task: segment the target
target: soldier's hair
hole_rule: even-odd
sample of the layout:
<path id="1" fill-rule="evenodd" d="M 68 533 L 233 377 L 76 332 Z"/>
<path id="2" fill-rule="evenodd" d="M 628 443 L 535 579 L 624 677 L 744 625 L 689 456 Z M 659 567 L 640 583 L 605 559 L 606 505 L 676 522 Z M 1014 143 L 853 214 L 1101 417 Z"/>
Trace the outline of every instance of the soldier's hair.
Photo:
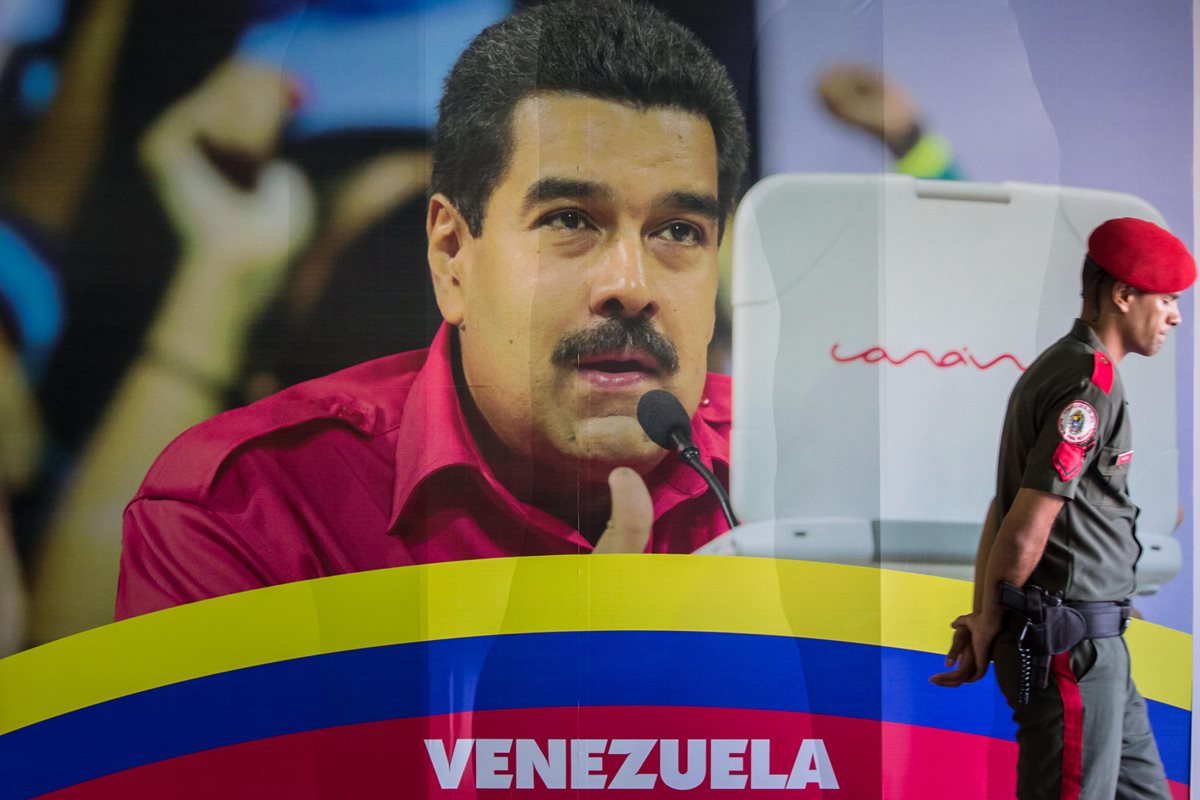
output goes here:
<path id="1" fill-rule="evenodd" d="M 695 35 L 654 8 L 616 0 L 568 0 L 527 8 L 482 31 L 469 45 L 448 75 L 440 104 L 433 151 L 432 191 L 444 193 L 463 215 L 473 236 L 481 236 L 487 200 L 506 172 L 514 146 L 511 123 L 514 108 L 520 100 L 537 92 L 575 93 L 630 104 L 639 109 L 661 107 L 678 109 L 706 117 L 714 131 L 718 161 L 718 199 L 725 214 L 732 206 L 748 161 L 748 140 L 743 115 L 727 73 Z"/>
<path id="2" fill-rule="evenodd" d="M 1088 256 L 1085 256 L 1081 278 L 1081 296 L 1083 300 L 1084 313 L 1088 319 L 1098 318 L 1103 308 L 1102 298 L 1111 291 L 1116 279 Z"/>

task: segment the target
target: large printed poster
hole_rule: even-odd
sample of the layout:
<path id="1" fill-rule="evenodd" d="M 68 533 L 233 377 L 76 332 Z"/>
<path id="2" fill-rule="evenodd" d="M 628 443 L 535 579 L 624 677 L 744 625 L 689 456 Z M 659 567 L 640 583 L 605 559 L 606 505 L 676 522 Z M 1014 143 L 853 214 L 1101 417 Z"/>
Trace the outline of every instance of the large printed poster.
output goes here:
<path id="1" fill-rule="evenodd" d="M 485 60 L 461 96 L 472 100 L 525 83 L 601 86 L 603 72 L 642 57 L 640 77 L 596 98 L 556 89 L 499 116 L 514 138 L 495 147 L 477 127 L 443 131 L 461 160 L 437 168 L 432 140 L 447 72 L 481 29 L 540 3 L 499 0 L 55 0 L 0 3 L 0 191 L 0 798 L 632 796 L 776 794 L 843 798 L 1012 797 L 1017 786 L 1016 724 L 992 673 L 954 689 L 935 686 L 957 616 L 971 611 L 976 547 L 991 501 L 1008 392 L 1041 351 L 1072 329 L 1088 232 L 1112 215 L 1154 220 L 1193 248 L 1193 8 L 1186 2 L 1064 4 L 979 2 L 651 2 L 698 37 L 701 51 L 622 28 L 620 7 L 581 2 Z M 1194 302 L 1188 291 L 1159 354 L 1120 360 L 1136 455 L 1129 482 L 1142 550 L 1126 641 L 1172 797 L 1188 797 L 1191 754 Z M 643 436 L 628 401 L 649 387 L 676 391 L 701 462 L 732 495 L 732 521 L 693 469 Z M 707 51 L 727 70 L 733 95 L 694 101 L 620 100 L 656 74 L 706 75 Z M 615 463 L 634 465 L 650 491 L 643 513 L 629 475 L 605 480 Z M 584 424 L 557 440 L 554 425 L 579 409 Z M 486 185 L 479 217 L 459 193 Z M 748 153 L 738 151 L 735 118 L 746 120 Z"/>

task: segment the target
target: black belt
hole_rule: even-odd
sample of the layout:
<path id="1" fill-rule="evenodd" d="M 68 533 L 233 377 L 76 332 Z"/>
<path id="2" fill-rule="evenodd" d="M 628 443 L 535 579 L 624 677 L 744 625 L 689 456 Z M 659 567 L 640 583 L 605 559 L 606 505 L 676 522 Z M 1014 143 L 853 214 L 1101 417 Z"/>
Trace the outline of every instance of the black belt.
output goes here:
<path id="1" fill-rule="evenodd" d="M 999 596 L 1000 604 L 1025 619 L 1017 647 L 1022 659 L 1021 703 L 1027 703 L 1030 687 L 1045 688 L 1048 684 L 1051 657 L 1069 650 L 1083 640 L 1120 636 L 1127 627 L 1131 609 L 1129 600 L 1091 602 L 1065 601 L 1060 594 L 1055 594 L 1033 585 L 1018 587 L 1008 582 L 1001 582 Z"/>
<path id="2" fill-rule="evenodd" d="M 1030 585 L 1020 589 L 1009 582 L 1002 582 L 1000 590 L 1000 604 L 1035 624 L 1042 623 L 1062 614 L 1053 610 L 1057 608 L 1071 609 L 1082 617 L 1084 629 L 1081 639 L 1108 638 L 1121 635 L 1127 627 L 1131 609 L 1130 600 L 1112 601 L 1064 601 L 1059 595 L 1049 593 L 1039 587 Z M 1053 650 L 1052 654 L 1064 651 L 1067 647 Z"/>

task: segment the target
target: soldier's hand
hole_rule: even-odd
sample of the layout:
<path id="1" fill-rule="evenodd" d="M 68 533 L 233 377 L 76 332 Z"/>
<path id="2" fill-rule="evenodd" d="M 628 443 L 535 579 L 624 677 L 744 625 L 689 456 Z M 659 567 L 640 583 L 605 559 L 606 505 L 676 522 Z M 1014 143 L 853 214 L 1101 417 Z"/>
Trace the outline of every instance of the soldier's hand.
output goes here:
<path id="1" fill-rule="evenodd" d="M 598 540 L 594 550 L 596 554 L 629 553 L 644 553 L 649 538 L 653 522 L 653 506 L 646 484 L 637 472 L 627 467 L 619 467 L 610 473 L 608 480 L 612 498 L 612 511 L 607 527 Z"/>
<path id="2" fill-rule="evenodd" d="M 981 679 L 986 673 L 990 657 L 991 644 L 996 631 L 989 631 L 979 614 L 969 614 L 958 617 L 951 624 L 954 630 L 951 646 L 945 658 L 945 665 L 954 669 L 933 675 L 928 679 L 935 685 L 952 688 Z"/>

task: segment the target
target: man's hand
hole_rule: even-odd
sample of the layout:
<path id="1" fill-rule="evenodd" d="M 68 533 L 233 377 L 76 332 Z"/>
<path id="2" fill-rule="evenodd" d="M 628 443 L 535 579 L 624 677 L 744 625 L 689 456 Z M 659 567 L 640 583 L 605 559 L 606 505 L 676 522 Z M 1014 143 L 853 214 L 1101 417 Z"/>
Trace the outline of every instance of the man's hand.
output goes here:
<path id="1" fill-rule="evenodd" d="M 954 633 L 951 646 L 946 656 L 945 665 L 954 669 L 931 676 L 929 680 L 936 685 L 952 688 L 981 679 L 986 673 L 990 658 L 992 642 L 999 630 L 999 624 L 987 621 L 982 614 L 974 613 L 959 617 L 951 623 Z"/>
<path id="2" fill-rule="evenodd" d="M 611 472 L 608 479 L 612 498 L 612 509 L 609 523 L 594 547 L 595 554 L 643 553 L 648 542 L 653 522 L 653 507 L 649 492 L 641 476 L 635 471 L 627 467 L 619 467 Z"/>
<path id="3" fill-rule="evenodd" d="M 288 76 L 277 70 L 234 59 L 218 68 L 201 86 L 166 110 L 141 139 L 141 160 L 182 243 L 182 258 L 147 340 L 160 360 L 185 365 L 189 372 L 204 376 L 210 386 L 229 386 L 238 374 L 248 331 L 280 290 L 287 266 L 312 233 L 315 206 L 311 187 L 298 168 L 276 157 L 279 135 L 294 105 L 295 91 Z"/>
<path id="4" fill-rule="evenodd" d="M 295 167 L 275 158 L 280 135 L 296 101 L 297 92 L 289 76 L 275 69 L 233 59 L 218 68 L 197 89 L 174 104 L 157 119 L 140 141 L 140 157 L 184 246 L 185 260 L 227 265 L 229 283 L 241 285 L 237 294 L 270 295 L 282 267 L 308 238 L 313 223 L 313 198 L 306 180 Z"/>
<path id="5" fill-rule="evenodd" d="M 860 65 L 840 65 L 828 69 L 818 79 L 817 90 L 824 105 L 838 119 L 862 129 L 878 137 L 888 144 L 898 158 L 902 155 L 906 145 L 911 148 L 912 133 L 918 124 L 916 108 L 902 87 L 887 78 L 874 68 Z"/>

